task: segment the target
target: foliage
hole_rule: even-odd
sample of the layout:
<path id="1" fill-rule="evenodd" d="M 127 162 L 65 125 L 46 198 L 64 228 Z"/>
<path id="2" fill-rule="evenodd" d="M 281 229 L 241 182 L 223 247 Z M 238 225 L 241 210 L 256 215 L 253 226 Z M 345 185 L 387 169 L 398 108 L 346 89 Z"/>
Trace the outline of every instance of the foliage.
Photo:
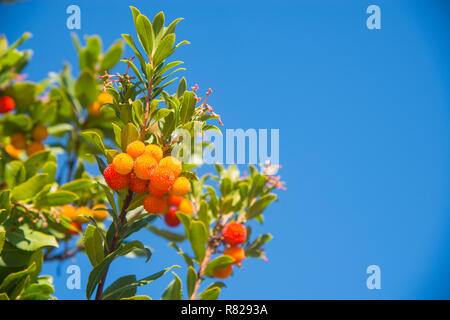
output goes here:
<path id="1" fill-rule="evenodd" d="M 213 282 L 201 291 L 202 283 L 228 266 L 235 265 L 235 258 L 221 254 L 227 246 L 222 235 L 225 225 L 232 221 L 246 225 L 246 239 L 242 244 L 246 257 L 266 259 L 263 246 L 273 237 L 269 234 L 253 236 L 248 223 L 255 220 L 262 224 L 264 209 L 277 199 L 269 175 L 250 165 L 248 175 L 241 175 L 237 166 L 215 165 L 217 175 L 208 175 L 198 178 L 191 163 L 183 163 L 182 172 L 173 176 L 188 178 L 191 192 L 182 196 L 193 209 L 190 213 L 180 205 L 174 209 L 172 219 L 184 226 L 184 235 L 152 225 L 157 215 L 145 209 L 144 201 L 148 195 L 135 193 L 128 187 L 112 190 L 107 177 L 102 175 L 118 154 L 127 152 L 127 145 L 138 140 L 161 147 L 164 156 L 181 156 L 191 150 L 183 149 L 184 137 L 179 134 L 181 128 L 190 134 L 189 149 L 195 146 L 195 130 L 221 130 L 211 122 L 221 119 L 196 94 L 196 88 L 189 90 L 185 79 L 181 77 L 173 95 L 167 92 L 178 78 L 173 76 L 185 68 L 178 67 L 184 62 L 169 60 L 186 41 L 176 43 L 175 33 L 179 18 L 166 25 L 163 12 L 157 13 L 152 22 L 135 8 L 131 7 L 137 37 L 125 34 L 104 53 L 99 36 L 86 37 L 84 46 L 75 35 L 73 39 L 81 72 L 74 78 L 67 64 L 60 73 L 50 73 L 49 78 L 39 83 L 25 82 L 20 73 L 31 58 L 31 50 L 19 51 L 17 47 L 29 37 L 27 33 L 9 47 L 5 37 L 0 38 L 0 97 L 9 96 L 15 101 L 14 111 L 4 114 L 0 119 L 0 299 L 50 299 L 54 291 L 51 278 L 40 274 L 42 264 L 47 261 L 67 259 L 81 252 L 87 255 L 92 266 L 86 289 L 86 299 L 149 299 L 144 296 L 137 296 L 137 288 L 151 283 L 178 266 L 165 266 L 158 272 L 139 280 L 133 275 L 124 275 L 105 287 L 109 266 L 121 256 L 145 257 L 145 263 L 151 259 L 152 253 L 148 246 L 132 238 L 138 231 L 147 230 L 153 235 L 164 238 L 183 259 L 187 268 L 186 283 L 173 271 L 174 279 L 162 294 L 162 299 L 217 299 L 225 283 Z M 86 169 L 93 161 L 98 165 L 99 176 L 92 176 Z M 126 73 L 111 74 L 111 70 L 119 63 L 126 65 Z M 122 58 L 125 43 L 133 50 L 134 58 Z M 109 220 L 100 214 L 106 210 Z M 168 202 L 166 193 L 162 198 Z"/>

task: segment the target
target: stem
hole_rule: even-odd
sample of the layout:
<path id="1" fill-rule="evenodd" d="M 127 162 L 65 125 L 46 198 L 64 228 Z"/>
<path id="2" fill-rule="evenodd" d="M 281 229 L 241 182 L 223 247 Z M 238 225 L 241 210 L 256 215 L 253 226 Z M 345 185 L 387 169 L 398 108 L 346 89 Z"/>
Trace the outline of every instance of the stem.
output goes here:
<path id="1" fill-rule="evenodd" d="M 200 265 L 199 269 L 197 273 L 197 280 L 195 284 L 193 292 L 189 300 L 196 300 L 197 296 L 200 285 L 203 280 L 204 272 L 207 266 L 211 259 L 212 255 L 217 249 L 221 242 L 220 235 L 225 225 L 227 220 L 231 217 L 231 215 L 225 216 L 222 222 L 222 215 L 220 214 L 216 221 L 216 225 L 215 225 L 213 234 L 209 242 L 208 241 L 208 246 L 203 260 Z"/>
<path id="2" fill-rule="evenodd" d="M 120 215 L 120 220 L 122 226 L 125 222 L 127 210 L 132 199 L 133 193 L 130 189 L 128 193 L 128 194 L 124 201 L 122 209 Z M 100 282 L 99 283 L 97 289 L 95 300 L 99 300 L 101 299 L 106 278 L 109 269 L 109 265 L 105 271 Z M 108 251 L 108 254 L 112 253 L 116 248 L 118 240 L 119 240 L 119 230 L 117 230 L 111 242 L 111 245 Z M 120 225 L 119 228 L 120 230 Z"/>
<path id="3" fill-rule="evenodd" d="M 83 250 L 84 246 L 79 246 L 71 250 L 64 252 L 64 253 L 52 256 L 44 256 L 44 261 L 48 261 L 59 260 L 61 261 L 72 257 L 76 255 L 79 252 Z"/>

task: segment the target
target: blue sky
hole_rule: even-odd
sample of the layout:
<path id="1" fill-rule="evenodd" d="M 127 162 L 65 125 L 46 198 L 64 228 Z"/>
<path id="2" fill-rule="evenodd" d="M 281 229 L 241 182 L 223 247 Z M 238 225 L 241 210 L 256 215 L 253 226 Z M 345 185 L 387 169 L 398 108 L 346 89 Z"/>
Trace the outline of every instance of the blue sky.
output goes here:
<path id="1" fill-rule="evenodd" d="M 222 116 L 226 128 L 280 128 L 280 158 L 283 168 L 280 172 L 289 189 L 279 194 L 280 201 L 267 210 L 265 223 L 257 230 L 274 234 L 274 240 L 266 246 L 269 262 L 248 259 L 229 281 L 220 298 L 227 299 L 441 299 L 450 297 L 449 176 L 449 121 L 450 91 L 449 4 L 445 1 L 266 1 L 262 2 L 224 1 L 27 1 L 10 5 L 1 5 L 0 31 L 12 40 L 29 30 L 35 35 L 22 47 L 34 49 L 34 58 L 25 71 L 31 80 L 40 81 L 51 71 L 59 71 L 67 60 L 78 73 L 76 56 L 66 24 L 68 4 L 77 4 L 81 7 L 82 27 L 78 35 L 99 34 L 107 47 L 123 33 L 135 34 L 128 5 L 134 5 L 149 17 L 164 9 L 167 20 L 184 17 L 177 30 L 177 40 L 190 40 L 191 44 L 179 50 L 174 58 L 183 60 L 188 70 L 184 73 L 190 85 L 198 83 L 202 91 L 213 88 L 211 103 Z M 132 271 L 140 278 L 182 261 L 166 243 L 143 231 L 137 237 L 155 250 L 151 261 L 121 259 L 113 263 L 108 279 L 115 279 Z M 73 262 L 81 266 L 83 288 L 90 270 L 87 258 L 78 255 L 76 260 L 47 265 L 43 272 L 55 275 L 56 297 L 63 299 L 84 299 L 84 290 L 68 290 L 65 286 L 65 268 Z M 367 290 L 365 268 L 373 264 L 381 266 L 381 290 Z M 381 7 L 381 30 L 368 30 L 366 8 L 373 3 Z M 168 276 L 138 291 L 157 299 L 172 277 Z M 184 269 L 175 271 L 185 279 Z"/>

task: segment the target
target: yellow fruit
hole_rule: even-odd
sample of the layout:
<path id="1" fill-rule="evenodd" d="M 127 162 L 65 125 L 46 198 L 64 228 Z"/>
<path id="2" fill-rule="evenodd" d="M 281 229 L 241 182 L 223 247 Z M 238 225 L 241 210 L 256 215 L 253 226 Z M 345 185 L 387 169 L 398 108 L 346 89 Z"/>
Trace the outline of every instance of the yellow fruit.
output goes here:
<path id="1" fill-rule="evenodd" d="M 48 132 L 46 127 L 45 126 L 41 126 L 37 125 L 39 126 L 35 126 L 32 131 L 32 136 L 33 140 L 38 141 L 42 141 L 46 139 L 48 135 Z"/>
<path id="2" fill-rule="evenodd" d="M 22 151 L 18 149 L 17 149 L 11 144 L 9 144 L 5 146 L 5 151 L 13 158 L 17 158 L 21 155 Z"/>
<path id="3" fill-rule="evenodd" d="M 157 167 L 157 163 L 155 159 L 149 155 L 143 154 L 136 159 L 134 165 L 134 172 L 136 177 L 143 180 L 148 180 L 152 177 L 154 172 Z"/>
<path id="4" fill-rule="evenodd" d="M 163 156 L 163 153 L 162 148 L 155 144 L 150 144 L 145 147 L 145 154 L 147 154 L 153 157 L 159 163 L 161 160 Z"/>
<path id="5" fill-rule="evenodd" d="M 166 167 L 170 169 L 173 173 L 176 179 L 182 170 L 182 165 L 181 161 L 180 161 L 174 157 L 170 156 L 168 156 L 160 160 L 159 165 L 161 167 Z"/>
<path id="6" fill-rule="evenodd" d="M 30 156 L 40 151 L 46 150 L 45 149 L 44 145 L 40 142 L 36 141 L 32 141 L 26 148 L 26 152 L 28 156 Z"/>
<path id="7" fill-rule="evenodd" d="M 190 192 L 191 188 L 191 185 L 189 180 L 185 177 L 178 177 L 175 181 L 172 187 L 171 192 L 172 193 L 175 195 L 179 196 L 183 196 Z"/>
<path id="8" fill-rule="evenodd" d="M 127 146 L 126 151 L 128 155 L 135 159 L 145 153 L 145 144 L 141 141 L 139 140 L 135 140 L 137 141 L 132 142 Z"/>
<path id="9" fill-rule="evenodd" d="M 109 104 L 113 104 L 113 98 L 110 94 L 103 92 L 101 93 L 100 93 L 97 99 L 97 100 L 100 104 L 101 105 L 108 103 Z"/>
<path id="10" fill-rule="evenodd" d="M 27 142 L 25 134 L 21 132 L 16 132 L 18 133 L 14 133 L 11 137 L 11 144 L 17 149 L 22 150 L 26 148 L 27 144 Z"/>
<path id="11" fill-rule="evenodd" d="M 105 220 L 108 216 L 109 212 L 107 210 L 107 206 L 104 204 L 98 204 L 93 207 L 93 215 L 96 220 L 101 221 Z"/>
<path id="12" fill-rule="evenodd" d="M 179 211 L 180 211 L 186 214 L 190 214 L 194 213 L 194 209 L 192 203 L 187 199 L 182 199 L 179 206 Z"/>
<path id="13" fill-rule="evenodd" d="M 93 217 L 93 215 L 92 210 L 88 207 L 84 206 L 77 209 L 75 213 L 75 217 L 74 220 L 79 223 L 86 223 L 89 221 L 86 217 L 80 216 L 83 215 L 87 215 L 91 217 Z"/>
<path id="14" fill-rule="evenodd" d="M 89 105 L 88 109 L 88 113 L 93 116 L 100 116 L 102 114 L 101 107 L 102 105 L 97 101 L 96 101 Z"/>
<path id="15" fill-rule="evenodd" d="M 59 212 L 62 215 L 72 220 L 76 217 L 76 208 L 72 205 L 66 205 L 62 206 Z"/>
<path id="16" fill-rule="evenodd" d="M 114 157 L 112 164 L 115 171 L 120 174 L 125 175 L 129 174 L 132 170 L 134 165 L 134 162 L 132 157 L 126 153 L 120 153 Z"/>

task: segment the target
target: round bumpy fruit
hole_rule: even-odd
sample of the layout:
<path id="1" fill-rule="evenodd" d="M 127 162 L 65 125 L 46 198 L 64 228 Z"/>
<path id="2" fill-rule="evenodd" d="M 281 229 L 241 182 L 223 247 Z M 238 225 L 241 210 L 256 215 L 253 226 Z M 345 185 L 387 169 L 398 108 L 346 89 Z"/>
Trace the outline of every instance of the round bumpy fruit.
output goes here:
<path id="1" fill-rule="evenodd" d="M 15 102 L 11 97 L 7 96 L 4 96 L 0 98 L 0 113 L 6 113 L 14 109 L 15 107 Z"/>
<path id="2" fill-rule="evenodd" d="M 164 219 L 166 224 L 171 227 L 175 227 L 179 225 L 180 224 L 180 220 L 178 218 L 176 214 L 177 210 L 175 207 L 171 207 L 167 213 L 165 214 Z"/>
<path id="3" fill-rule="evenodd" d="M 21 155 L 22 151 L 18 149 L 17 149 L 11 144 L 9 144 L 5 146 L 5 151 L 13 158 L 17 158 Z"/>
<path id="4" fill-rule="evenodd" d="M 72 227 L 73 227 L 78 230 L 78 232 L 71 229 L 69 229 L 67 230 L 69 234 L 76 235 L 78 235 L 81 231 L 82 233 L 82 228 L 80 224 L 78 222 L 74 221 L 71 222 Z"/>
<path id="5" fill-rule="evenodd" d="M 157 167 L 157 163 L 155 159 L 149 155 L 143 154 L 137 158 L 134 164 L 134 172 L 136 176 L 137 177 L 144 180 L 150 180 L 154 172 Z"/>
<path id="6" fill-rule="evenodd" d="M 132 157 L 126 153 L 120 153 L 115 156 L 112 163 L 114 170 L 120 174 L 124 175 L 128 174 L 133 170 L 134 162 Z"/>
<path id="7" fill-rule="evenodd" d="M 227 278 L 231 275 L 233 270 L 232 265 L 229 265 L 225 267 L 217 270 L 212 273 L 212 276 L 216 278 L 222 279 L 226 279 Z"/>
<path id="8" fill-rule="evenodd" d="M 183 199 L 185 198 L 181 196 L 177 196 L 173 194 L 169 194 L 168 197 L 168 202 L 170 206 L 174 206 L 178 207 Z"/>
<path id="9" fill-rule="evenodd" d="M 114 170 L 112 163 L 105 168 L 105 169 L 103 174 L 106 182 L 111 189 L 116 190 L 120 190 L 126 187 L 129 183 L 129 175 L 123 175 Z"/>
<path id="10" fill-rule="evenodd" d="M 70 205 L 65 205 L 63 206 L 62 206 L 59 212 L 62 215 L 66 217 L 71 220 L 73 220 L 76 216 L 76 209 L 74 206 Z"/>
<path id="11" fill-rule="evenodd" d="M 33 140 L 38 141 L 42 141 L 46 139 L 48 135 L 48 132 L 46 127 L 44 126 L 35 126 L 32 131 L 32 136 Z"/>
<path id="12" fill-rule="evenodd" d="M 152 182 L 154 181 L 150 181 L 148 188 L 148 190 L 151 194 L 155 196 L 160 197 L 164 195 L 168 192 L 169 192 L 170 188 L 171 187 L 168 187 L 164 189 L 160 189 L 159 186 L 156 185 Z"/>
<path id="13" fill-rule="evenodd" d="M 40 142 L 36 141 L 32 141 L 26 148 L 26 152 L 28 156 L 30 156 L 40 151 L 46 150 L 45 149 L 44 145 Z"/>
<path id="14" fill-rule="evenodd" d="M 241 224 L 236 222 L 232 222 L 227 224 L 224 228 L 222 233 L 225 241 L 228 245 L 234 246 L 238 245 L 242 243 L 246 240 L 247 235 L 247 231 L 244 225 Z"/>
<path id="15" fill-rule="evenodd" d="M 156 197 L 152 195 L 149 195 L 144 199 L 143 204 L 144 208 L 147 212 L 152 213 L 158 214 L 159 213 L 164 213 L 167 209 L 167 204 L 166 199 L 160 197 Z"/>
<path id="16" fill-rule="evenodd" d="M 96 220 L 101 221 L 105 220 L 107 217 L 109 213 L 107 210 L 107 206 L 104 204 L 96 204 L 92 209 L 93 215 Z"/>
<path id="17" fill-rule="evenodd" d="M 151 156 L 159 163 L 161 160 L 163 156 L 163 153 L 162 148 L 155 144 L 150 144 L 145 147 L 145 154 L 147 154 Z"/>
<path id="18" fill-rule="evenodd" d="M 175 181 L 172 187 L 171 192 L 176 195 L 179 196 L 183 196 L 190 192 L 191 190 L 191 185 L 189 180 L 185 177 L 178 177 Z"/>
<path id="19" fill-rule="evenodd" d="M 21 150 L 26 148 L 27 144 L 27 142 L 25 134 L 20 132 L 16 132 L 18 133 L 14 133 L 11 137 L 11 144 L 17 149 Z"/>
<path id="20" fill-rule="evenodd" d="M 161 167 L 166 167 L 170 169 L 172 171 L 176 178 L 178 177 L 182 170 L 182 165 L 181 161 L 176 158 L 171 156 L 168 156 L 160 160 L 159 165 Z"/>
<path id="21" fill-rule="evenodd" d="M 139 194 L 147 192 L 148 186 L 148 180 L 144 180 L 137 178 L 132 172 L 130 175 L 129 185 L 129 189 L 133 192 Z"/>
<path id="22" fill-rule="evenodd" d="M 175 177 L 173 173 L 169 168 L 165 167 L 159 167 L 154 170 L 154 171 L 153 175 L 151 179 L 151 184 L 156 187 L 162 190 L 166 189 L 171 188 L 175 180 Z"/>
<path id="23" fill-rule="evenodd" d="M 194 209 L 192 204 L 188 199 L 184 199 L 180 202 L 179 206 L 179 210 L 184 213 L 187 214 L 192 214 L 194 213 Z"/>
<path id="24" fill-rule="evenodd" d="M 77 209 L 75 213 L 76 216 L 75 216 L 74 220 L 79 223 L 86 223 L 89 221 L 88 218 L 87 218 L 81 215 L 85 215 L 93 217 L 93 215 L 92 210 L 88 207 L 84 206 Z"/>
<path id="25" fill-rule="evenodd" d="M 127 154 L 134 158 L 134 159 L 144 154 L 145 150 L 145 145 L 142 141 L 138 140 L 137 140 L 133 142 L 129 143 L 126 149 Z"/>
<path id="26" fill-rule="evenodd" d="M 101 105 L 108 103 L 109 104 L 113 104 L 113 98 L 110 94 L 103 92 L 99 94 L 97 100 L 100 104 Z"/>
<path id="27" fill-rule="evenodd" d="M 234 265 L 235 264 L 239 264 L 246 258 L 245 254 L 245 250 L 243 248 L 235 246 L 231 246 L 224 250 L 224 255 L 230 256 L 231 257 L 235 259 Z"/>

